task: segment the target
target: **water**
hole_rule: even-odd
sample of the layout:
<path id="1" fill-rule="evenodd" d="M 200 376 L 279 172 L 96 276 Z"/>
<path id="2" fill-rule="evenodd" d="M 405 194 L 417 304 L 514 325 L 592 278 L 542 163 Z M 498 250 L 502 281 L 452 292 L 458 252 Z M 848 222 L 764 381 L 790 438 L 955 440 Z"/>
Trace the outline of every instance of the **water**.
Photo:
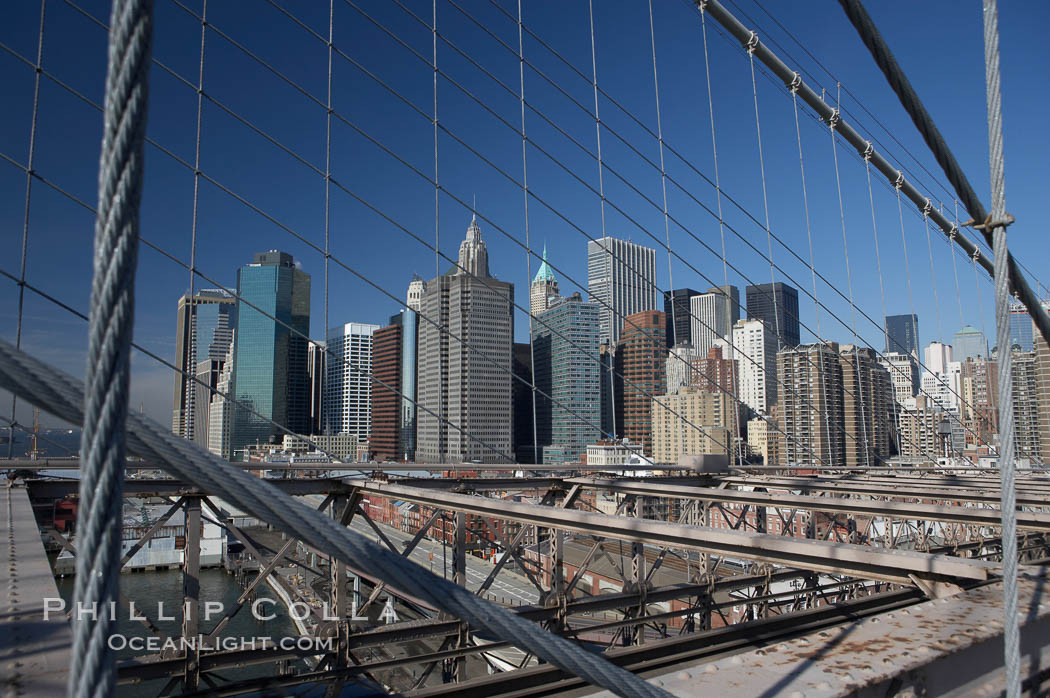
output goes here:
<path id="1" fill-rule="evenodd" d="M 170 637 L 178 637 L 181 633 L 182 575 L 178 570 L 124 573 L 120 578 L 121 591 L 129 600 L 135 602 L 136 612 L 149 616 L 157 627 Z M 229 638 L 282 637 L 297 637 L 298 633 L 283 604 L 265 583 L 256 589 L 258 598 L 274 599 L 274 604 L 262 603 L 260 615 L 276 614 L 275 618 L 268 621 L 256 620 L 248 604 L 226 625 L 220 636 Z M 222 602 L 226 611 L 233 609 L 241 590 L 233 577 L 220 568 L 202 570 L 200 574 L 200 588 L 201 614 L 204 601 Z M 129 637 L 149 638 L 153 635 L 142 622 L 129 619 L 128 609 L 118 605 L 117 633 Z M 230 682 L 276 674 L 274 662 L 244 668 L 220 670 L 219 674 Z M 156 696 L 166 683 L 166 679 L 118 687 L 117 696 Z M 55 579 L 60 593 L 66 602 L 71 607 L 74 590 L 74 577 Z M 210 621 L 200 620 L 201 633 L 206 635 L 215 627 L 224 613 L 214 613 Z M 118 659 L 127 659 L 142 653 L 126 649 L 118 651 Z M 158 620 L 158 602 L 164 602 L 163 614 L 176 620 Z"/>

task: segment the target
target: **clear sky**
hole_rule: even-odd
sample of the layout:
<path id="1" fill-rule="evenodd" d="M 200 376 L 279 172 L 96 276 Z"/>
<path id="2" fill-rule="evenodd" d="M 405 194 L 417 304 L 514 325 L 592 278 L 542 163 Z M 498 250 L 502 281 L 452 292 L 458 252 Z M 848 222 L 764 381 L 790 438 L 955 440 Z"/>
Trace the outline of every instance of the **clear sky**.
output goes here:
<path id="1" fill-rule="evenodd" d="M 180 263 L 144 244 L 138 273 L 135 340 L 168 361 L 173 360 L 176 299 L 188 290 L 191 250 L 200 274 L 228 287 L 255 252 L 275 248 L 290 252 L 312 276 L 312 337 L 324 336 L 325 184 L 328 2 L 284 3 L 301 25 L 266 2 L 210 1 L 204 51 L 202 125 L 194 245 L 194 171 L 201 44 L 201 0 L 157 0 L 155 53 L 150 106 L 141 235 Z M 435 242 L 432 32 L 392 2 L 335 1 L 329 215 L 329 326 L 352 321 L 382 324 L 397 311 L 413 272 L 429 279 L 450 265 L 427 246 Z M 822 337 L 883 347 L 882 329 L 849 308 L 848 298 L 879 324 L 883 314 L 918 313 L 921 343 L 950 339 L 964 322 L 994 335 L 990 284 L 932 228 L 933 272 L 922 217 L 906 205 L 903 217 L 908 273 L 894 193 L 880 178 L 873 183 L 881 284 L 863 161 L 841 142 L 838 149 L 850 274 L 847 269 L 829 132 L 807 109 L 800 116 L 815 267 L 842 295 L 818 279 L 817 295 L 826 308 L 814 308 L 791 95 L 758 64 L 757 87 L 767 196 L 776 279 L 799 287 L 803 342 Z M 659 285 L 702 289 L 724 280 L 718 220 L 700 15 L 687 1 L 654 0 L 656 51 L 670 223 L 665 233 L 657 131 L 648 7 L 644 2 L 594 2 L 598 84 L 641 125 L 604 96 L 599 101 L 605 171 L 605 232 L 657 248 Z M 438 171 L 442 188 L 437 233 L 439 251 L 454 259 L 475 199 L 493 274 L 516 284 L 519 303 L 527 307 L 527 284 L 539 261 L 526 255 L 517 46 L 516 5 L 508 0 L 438 0 Z M 526 114 L 530 247 L 547 250 L 564 294 L 586 286 L 586 241 L 603 233 L 598 187 L 588 11 L 586 2 L 525 1 L 524 24 L 550 47 L 527 35 L 524 41 Z M 839 80 L 844 116 L 948 213 L 955 207 L 936 165 L 841 10 L 833 0 L 757 3 L 740 0 L 727 5 L 811 85 L 835 99 Z M 977 190 L 988 201 L 987 146 L 980 2 L 868 2 L 871 12 Z M 1005 120 L 1007 207 L 1019 221 L 1010 230 L 1010 247 L 1041 283 L 1050 282 L 1042 206 L 1048 193 L 1050 139 L 1045 128 L 1050 90 L 1050 4 L 1002 2 L 1000 19 Z M 708 38 L 719 171 L 723 189 L 738 205 L 723 198 L 728 281 L 739 286 L 771 280 L 749 62 L 739 45 L 709 20 Z M 35 62 L 41 7 L 28 1 L 0 5 L 0 237 L 0 270 L 18 276 L 27 192 L 24 164 L 28 163 L 35 72 L 11 52 Z M 26 280 L 85 314 L 89 306 L 93 214 L 39 181 L 32 182 Z M 87 205 L 95 205 L 101 114 L 47 76 L 41 79 L 33 170 Z M 94 103 L 102 104 L 107 34 L 68 3 L 50 0 L 46 9 L 42 65 L 46 72 Z M 22 346 L 75 375 L 83 375 L 86 323 L 29 292 L 24 307 Z M 133 404 L 163 423 L 171 421 L 171 370 L 140 354 L 134 359 Z M 19 288 L 0 277 L 0 336 L 15 337 Z M 107 3 L 83 1 L 80 8 L 108 22 Z M 426 23 L 431 19 L 431 2 L 405 2 Z M 232 43 L 232 39 L 298 86 L 291 86 Z M 517 339 L 526 340 L 527 316 L 517 313 Z M 0 394 L 0 414 L 9 415 L 11 401 Z"/>

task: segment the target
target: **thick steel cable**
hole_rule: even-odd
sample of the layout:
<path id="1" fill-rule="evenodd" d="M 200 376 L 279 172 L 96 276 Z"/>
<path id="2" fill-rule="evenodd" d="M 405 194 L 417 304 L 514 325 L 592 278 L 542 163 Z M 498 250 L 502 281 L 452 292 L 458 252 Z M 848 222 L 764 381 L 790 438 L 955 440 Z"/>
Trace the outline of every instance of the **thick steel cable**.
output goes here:
<path id="1" fill-rule="evenodd" d="M 273 485 L 180 438 L 151 419 L 127 414 L 129 450 L 162 465 L 169 474 L 198 486 L 205 492 L 219 496 L 299 539 L 313 541 L 317 547 L 347 565 L 367 558 L 377 577 L 395 587 L 411 591 L 437 607 L 469 623 L 472 627 L 528 650 L 561 669 L 622 696 L 666 696 L 670 694 L 576 644 L 552 634 L 457 585 L 432 574 L 411 561 L 349 529 L 276 489 Z M 76 424 L 84 418 L 83 389 L 75 379 L 13 348 L 9 343 L 0 339 L 0 385 L 36 403 L 62 419 Z"/>
<path id="2" fill-rule="evenodd" d="M 1016 529 L 1016 503 L 1014 463 L 1014 425 L 1010 339 L 1010 276 L 1007 252 L 1002 109 L 997 0 L 983 0 L 984 49 L 987 96 L 990 183 L 992 208 L 988 226 L 993 228 L 997 340 L 998 348 L 999 431 L 1001 446 L 999 461 L 1001 484 L 1000 512 L 1002 518 L 1005 682 L 1007 698 L 1021 698 L 1020 661 L 1020 632 L 1018 616 L 1018 571 Z"/>
<path id="3" fill-rule="evenodd" d="M 984 223 L 988 214 L 946 142 L 860 0 L 839 0 L 840 4 L 923 138 L 966 209 L 977 223 Z M 1050 342 L 1050 317 L 1018 268 L 1008 251 L 1007 267 L 1009 282 L 1027 308 L 1045 340 Z M 994 234 L 985 227 L 982 231 L 985 240 L 994 250 Z M 986 27 L 985 42 L 989 41 L 987 22 L 989 5 L 985 2 Z M 998 69 L 998 51 L 996 38 L 996 69 Z M 986 45 L 986 63 L 988 60 L 988 49 Z"/>
<path id="4" fill-rule="evenodd" d="M 536 368 L 534 339 L 531 285 L 533 281 L 531 270 L 531 260 L 532 254 L 530 236 L 527 148 L 525 98 L 525 81 L 521 0 L 517 1 L 517 13 L 519 73 L 519 101 L 521 130 L 522 182 L 524 213 L 524 232 L 526 252 L 527 281 L 530 285 L 528 320 L 530 363 L 533 387 L 531 392 L 532 414 L 533 459 L 536 464 L 542 463 L 538 442 L 537 404 L 535 382 Z M 543 304 L 544 310 L 549 306 L 546 295 Z M 599 414 L 599 433 L 601 433 Z"/>
<path id="5" fill-rule="evenodd" d="M 30 126 L 27 167 L 25 174 L 25 199 L 22 234 L 19 278 L 20 282 L 18 295 L 15 337 L 15 346 L 21 348 L 24 308 L 24 284 L 26 277 L 33 177 L 32 173 L 35 159 L 37 126 L 39 111 L 39 100 L 46 11 L 46 0 L 41 0 L 36 62 L 35 66 L 32 111 Z M 12 425 L 9 429 L 8 458 L 13 458 L 14 428 Z M 17 397 L 12 396 L 11 413 L 13 419 L 17 418 Z"/>
<path id="6" fill-rule="evenodd" d="M 83 424 L 77 529 L 79 538 L 74 597 L 77 607 L 107 608 L 118 600 L 122 499 L 130 374 L 130 350 L 134 312 L 134 285 L 138 248 L 139 207 L 142 190 L 149 75 L 152 46 L 152 0 L 113 0 L 104 108 L 104 128 L 99 169 L 99 206 L 95 228 L 95 245 L 85 392 L 74 397 L 82 404 L 83 418 L 69 421 Z M 111 695 L 115 681 L 115 654 L 108 641 L 116 622 L 103 613 L 93 619 L 77 618 L 73 623 L 73 652 L 67 694 L 83 698 Z"/>

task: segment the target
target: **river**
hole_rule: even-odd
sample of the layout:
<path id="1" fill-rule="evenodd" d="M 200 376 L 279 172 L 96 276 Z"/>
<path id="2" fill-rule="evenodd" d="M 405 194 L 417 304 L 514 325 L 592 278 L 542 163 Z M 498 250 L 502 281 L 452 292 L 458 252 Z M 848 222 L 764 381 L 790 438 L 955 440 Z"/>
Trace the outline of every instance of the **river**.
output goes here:
<path id="1" fill-rule="evenodd" d="M 178 570 L 123 573 L 120 578 L 121 591 L 131 601 L 135 602 L 136 611 L 150 617 L 165 634 L 178 637 L 181 633 L 182 575 Z M 284 606 L 267 585 L 257 587 L 258 597 L 274 598 L 275 604 L 260 604 L 261 615 L 276 614 L 275 618 L 269 621 L 257 620 L 246 605 L 221 632 L 222 637 L 247 639 L 259 637 L 296 637 L 298 633 Z M 221 568 L 203 569 L 200 574 L 200 601 L 223 602 L 225 609 L 232 609 L 241 591 L 233 576 Z M 128 608 L 119 608 L 117 633 L 127 638 L 147 638 L 152 634 L 141 622 L 129 619 Z M 275 674 L 275 663 L 267 663 L 251 667 L 219 671 L 220 676 L 230 681 L 235 681 Z M 117 695 L 126 697 L 157 696 L 167 680 L 163 680 L 118 687 Z M 70 607 L 74 591 L 74 577 L 56 578 L 59 591 Z M 201 633 L 208 634 L 222 618 L 223 613 L 215 613 L 209 621 L 201 620 Z M 118 659 L 126 659 L 139 654 L 129 649 L 118 651 Z M 163 603 L 163 614 L 178 620 L 158 620 L 158 601 Z"/>

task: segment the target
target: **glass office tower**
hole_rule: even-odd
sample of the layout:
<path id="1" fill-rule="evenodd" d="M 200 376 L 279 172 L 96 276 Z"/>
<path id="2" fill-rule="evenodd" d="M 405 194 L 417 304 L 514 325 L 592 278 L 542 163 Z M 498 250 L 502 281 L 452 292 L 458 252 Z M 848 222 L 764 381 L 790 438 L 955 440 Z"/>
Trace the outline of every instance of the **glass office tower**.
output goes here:
<path id="1" fill-rule="evenodd" d="M 310 275 L 297 268 L 291 254 L 272 250 L 255 255 L 254 262 L 238 270 L 237 331 L 234 350 L 233 391 L 237 401 L 257 414 L 235 405 L 231 429 L 231 452 L 233 460 L 242 460 L 246 447 L 281 439 L 284 432 L 271 424 L 269 419 L 299 435 L 309 431 L 309 384 L 307 366 L 307 339 L 310 328 Z"/>

